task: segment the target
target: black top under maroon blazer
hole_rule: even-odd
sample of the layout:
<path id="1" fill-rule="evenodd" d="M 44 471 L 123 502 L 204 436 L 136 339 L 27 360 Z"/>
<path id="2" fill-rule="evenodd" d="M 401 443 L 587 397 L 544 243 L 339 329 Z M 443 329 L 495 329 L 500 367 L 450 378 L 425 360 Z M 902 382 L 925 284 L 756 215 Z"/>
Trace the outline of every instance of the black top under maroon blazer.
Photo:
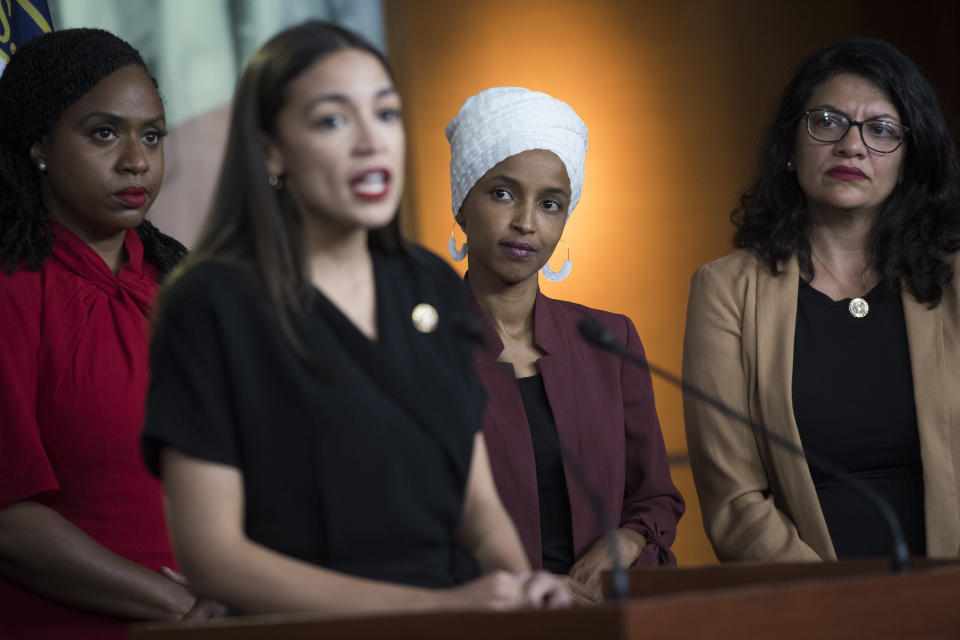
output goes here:
<path id="1" fill-rule="evenodd" d="M 588 343 L 579 335 L 578 322 L 588 318 L 600 323 L 631 352 L 643 358 L 643 348 L 632 322 L 625 316 L 592 309 L 574 303 L 551 299 L 538 292 L 535 303 L 534 334 L 536 344 L 545 355 L 537 360 L 562 447 L 576 457 L 589 482 L 618 526 L 635 530 L 648 541 L 635 565 L 675 564 L 671 549 L 678 521 L 684 510 L 684 501 L 671 480 L 668 460 L 655 406 L 649 371 Z M 541 537 L 535 455 L 525 411 L 512 364 L 496 361 L 503 348 L 501 339 L 473 296 L 470 305 L 481 324 L 484 341 L 473 350 L 478 374 L 488 395 L 484 418 L 484 433 L 493 473 L 502 500 L 514 521 L 533 567 L 542 568 Z M 564 471 L 569 496 L 575 559 L 581 556 L 602 536 L 603 528 L 584 489 L 566 464 Z"/>

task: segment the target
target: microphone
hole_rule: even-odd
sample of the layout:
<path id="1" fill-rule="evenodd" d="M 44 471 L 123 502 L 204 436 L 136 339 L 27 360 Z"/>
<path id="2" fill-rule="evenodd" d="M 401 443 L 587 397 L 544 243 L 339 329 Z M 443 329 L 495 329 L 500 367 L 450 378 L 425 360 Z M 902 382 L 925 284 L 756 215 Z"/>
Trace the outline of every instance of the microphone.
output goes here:
<path id="1" fill-rule="evenodd" d="M 909 561 L 909 550 L 898 517 L 884 497 L 861 479 L 816 453 L 798 446 L 773 432 L 763 424 L 754 422 L 749 418 L 718 399 L 690 384 L 663 368 L 652 363 L 641 357 L 629 352 L 607 329 L 592 319 L 584 319 L 577 326 L 583 338 L 595 346 L 611 351 L 644 368 L 685 392 L 752 430 L 755 435 L 761 435 L 792 454 L 802 457 L 814 467 L 865 496 L 876 508 L 886 522 L 893 540 L 891 557 L 892 571 L 899 573 L 907 573 Z"/>

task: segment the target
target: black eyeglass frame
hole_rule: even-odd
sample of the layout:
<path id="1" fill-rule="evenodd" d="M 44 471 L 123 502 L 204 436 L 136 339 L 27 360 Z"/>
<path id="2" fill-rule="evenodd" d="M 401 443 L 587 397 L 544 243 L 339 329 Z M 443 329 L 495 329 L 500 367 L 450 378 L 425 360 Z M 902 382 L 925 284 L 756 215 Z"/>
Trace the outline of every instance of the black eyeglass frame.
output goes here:
<path id="1" fill-rule="evenodd" d="M 819 142 L 830 143 L 836 143 L 843 139 L 847 134 L 852 126 L 856 126 L 858 128 L 861 140 L 865 147 L 877 153 L 886 154 L 892 153 L 898 150 L 902 145 L 910 128 L 900 123 L 880 118 L 871 118 L 864 121 L 858 121 L 853 119 L 843 112 L 835 109 L 817 108 L 803 111 L 803 116 L 806 121 L 806 128 L 809 136 L 813 139 Z M 866 124 L 880 122 L 902 129 L 902 134 L 897 145 L 892 149 L 888 151 L 884 151 L 876 149 L 866 142 L 863 132 L 863 126 Z M 811 114 L 824 112 L 838 115 L 844 118 L 848 124 L 839 137 L 833 140 L 823 140 L 814 136 L 811 130 L 811 123 L 810 118 Z"/>

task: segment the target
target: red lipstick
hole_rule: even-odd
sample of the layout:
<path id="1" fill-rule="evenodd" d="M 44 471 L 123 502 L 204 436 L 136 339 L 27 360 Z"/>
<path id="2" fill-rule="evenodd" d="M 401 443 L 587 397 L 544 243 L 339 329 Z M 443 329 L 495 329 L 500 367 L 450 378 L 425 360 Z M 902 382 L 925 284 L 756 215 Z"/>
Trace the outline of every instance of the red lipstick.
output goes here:
<path id="1" fill-rule="evenodd" d="M 529 244 L 517 241 L 503 241 L 498 244 L 507 256 L 514 259 L 521 260 L 526 259 L 538 251 L 535 248 Z"/>
<path id="2" fill-rule="evenodd" d="M 129 187 L 114 193 L 113 197 L 129 208 L 138 208 L 145 204 L 147 197 L 147 190 L 143 187 Z"/>
<path id="3" fill-rule="evenodd" d="M 390 188 L 390 171 L 384 168 L 373 168 L 359 173 L 353 176 L 350 181 L 350 189 L 352 194 L 359 199 L 369 201 L 380 201 L 388 195 Z"/>
<path id="4" fill-rule="evenodd" d="M 838 165 L 828 170 L 825 174 L 837 179 L 847 181 L 857 181 L 867 179 L 866 174 L 858 168 L 844 165 Z"/>

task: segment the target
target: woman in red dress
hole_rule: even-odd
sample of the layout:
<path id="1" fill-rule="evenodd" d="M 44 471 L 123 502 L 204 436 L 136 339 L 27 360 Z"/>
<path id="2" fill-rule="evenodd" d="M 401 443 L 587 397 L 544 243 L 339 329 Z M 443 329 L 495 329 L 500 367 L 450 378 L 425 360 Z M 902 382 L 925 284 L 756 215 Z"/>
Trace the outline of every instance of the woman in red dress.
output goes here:
<path id="1" fill-rule="evenodd" d="M 129 620 L 206 617 L 219 611 L 219 605 L 198 600 L 171 568 L 175 566 L 163 517 L 160 485 L 144 470 L 137 447 L 148 377 L 146 317 L 161 277 L 186 253 L 183 245 L 159 232 L 143 218 L 156 197 L 163 177 L 164 109 L 156 87 L 136 49 L 103 30 L 78 29 L 45 34 L 21 46 L 0 77 L 0 281 L 0 505 L 0 637 L 124 638 Z"/>

